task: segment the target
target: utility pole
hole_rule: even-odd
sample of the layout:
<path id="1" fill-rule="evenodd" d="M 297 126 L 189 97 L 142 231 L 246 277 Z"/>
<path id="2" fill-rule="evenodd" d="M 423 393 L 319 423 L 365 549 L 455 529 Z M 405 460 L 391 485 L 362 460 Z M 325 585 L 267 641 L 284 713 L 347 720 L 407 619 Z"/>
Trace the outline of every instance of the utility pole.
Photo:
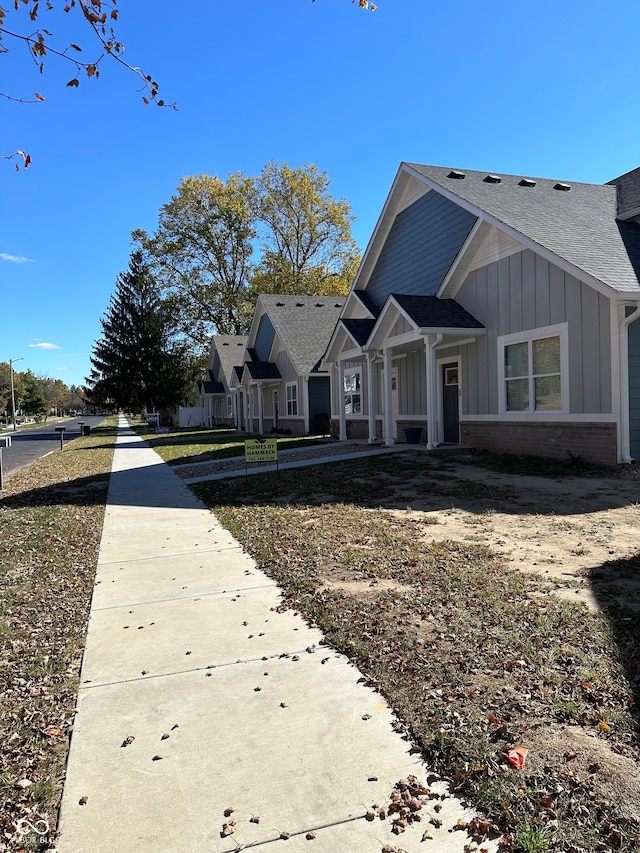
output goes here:
<path id="1" fill-rule="evenodd" d="M 15 398 L 14 387 L 13 368 L 13 364 L 19 360 L 25 360 L 21 357 L 19 358 L 9 360 L 10 372 L 11 395 L 12 405 L 12 411 L 13 431 L 16 432 L 16 413 Z"/>

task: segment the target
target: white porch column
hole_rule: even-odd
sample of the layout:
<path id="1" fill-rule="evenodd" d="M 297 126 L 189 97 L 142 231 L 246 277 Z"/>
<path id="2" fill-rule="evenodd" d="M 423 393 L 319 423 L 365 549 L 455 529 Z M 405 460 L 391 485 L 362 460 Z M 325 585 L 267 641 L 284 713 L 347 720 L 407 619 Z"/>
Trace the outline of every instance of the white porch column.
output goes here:
<path id="1" fill-rule="evenodd" d="M 438 443 L 437 428 L 438 421 L 437 390 L 437 380 L 435 347 L 442 341 L 442 334 L 434 336 L 427 336 L 425 339 L 426 353 L 426 382 L 427 404 L 427 448 L 430 449 L 436 448 Z"/>
<path id="2" fill-rule="evenodd" d="M 253 399 L 252 389 L 251 386 L 247 386 L 246 392 L 247 408 L 247 415 L 246 432 L 251 433 L 253 432 L 253 405 L 252 407 Z"/>
<path id="3" fill-rule="evenodd" d="M 375 358 L 375 353 L 367 353 L 367 392 L 368 414 L 368 443 L 372 444 L 377 441 L 376 428 L 377 401 L 374 360 Z"/>
<path id="4" fill-rule="evenodd" d="M 257 392 L 258 400 L 257 398 L 258 414 L 258 430 L 260 435 L 264 435 L 264 419 L 263 415 L 264 405 L 262 384 L 258 382 L 257 386 Z"/>
<path id="5" fill-rule="evenodd" d="M 345 372 L 344 361 L 339 361 L 339 377 L 338 400 L 339 413 L 340 433 L 340 440 L 344 441 L 347 439 L 346 418 L 344 398 L 344 382 Z"/>
<path id="6" fill-rule="evenodd" d="M 309 378 L 307 374 L 302 377 L 302 403 L 304 419 L 304 434 L 306 435 L 310 433 L 310 412 L 309 389 Z"/>
<path id="7" fill-rule="evenodd" d="M 392 372 L 392 356 L 391 349 L 385 349 L 383 354 L 384 374 L 384 391 L 385 409 L 384 413 L 385 431 L 385 446 L 394 446 L 393 411 Z"/>

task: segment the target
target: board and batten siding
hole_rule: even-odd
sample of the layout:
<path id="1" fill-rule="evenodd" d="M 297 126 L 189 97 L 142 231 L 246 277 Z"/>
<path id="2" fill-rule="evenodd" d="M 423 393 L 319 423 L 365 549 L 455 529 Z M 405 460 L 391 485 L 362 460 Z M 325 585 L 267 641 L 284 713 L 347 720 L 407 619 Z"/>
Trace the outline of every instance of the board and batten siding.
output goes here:
<path id="1" fill-rule="evenodd" d="M 275 336 L 275 329 L 270 319 L 267 314 L 263 314 L 260 319 L 254 345 L 254 350 L 259 361 L 268 361 L 271 349 Z"/>
<path id="2" fill-rule="evenodd" d="M 405 357 L 392 360 L 392 367 L 398 367 L 398 416 L 415 416 L 419 415 L 426 416 L 427 411 L 426 388 L 426 358 L 424 346 L 419 349 L 409 352 Z M 382 384 L 382 371 L 380 371 L 379 399 L 383 399 L 384 391 Z"/>
<path id="3" fill-rule="evenodd" d="M 498 413 L 498 398 L 497 337 L 504 335 L 568 322 L 570 405 L 570 414 L 610 414 L 612 405 L 611 382 L 610 303 L 608 298 L 528 249 L 470 272 L 456 296 L 456 301 L 486 326 L 486 333 L 472 345 L 464 347 L 464 363 L 463 410 L 466 414 L 490 415 Z"/>
<path id="4" fill-rule="evenodd" d="M 628 331 L 628 363 L 629 385 L 629 424 L 630 454 L 636 459 L 640 459 L 640 319 L 630 324 Z"/>
<path id="5" fill-rule="evenodd" d="M 217 351 L 215 351 L 213 356 L 211 370 L 216 380 L 220 379 L 221 364 L 219 355 Z"/>
<path id="6" fill-rule="evenodd" d="M 418 295 L 431 295 L 436 292 L 476 221 L 475 216 L 432 190 L 397 215 L 366 287 L 367 294 L 378 306 L 382 306 L 390 293 Z"/>

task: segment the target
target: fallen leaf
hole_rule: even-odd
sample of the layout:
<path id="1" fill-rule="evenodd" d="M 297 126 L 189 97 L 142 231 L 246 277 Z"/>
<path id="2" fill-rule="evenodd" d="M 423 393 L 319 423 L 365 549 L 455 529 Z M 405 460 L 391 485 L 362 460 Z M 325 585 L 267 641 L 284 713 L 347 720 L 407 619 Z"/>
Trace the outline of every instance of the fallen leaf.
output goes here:
<path id="1" fill-rule="evenodd" d="M 520 770 L 524 769 L 525 764 L 528 753 L 528 749 L 522 746 L 518 745 L 507 752 L 507 757 L 510 763 L 518 769 Z"/>
<path id="2" fill-rule="evenodd" d="M 161 754 L 155 754 L 157 755 L 153 756 L 152 761 L 155 761 L 162 760 L 164 756 L 160 755 Z"/>

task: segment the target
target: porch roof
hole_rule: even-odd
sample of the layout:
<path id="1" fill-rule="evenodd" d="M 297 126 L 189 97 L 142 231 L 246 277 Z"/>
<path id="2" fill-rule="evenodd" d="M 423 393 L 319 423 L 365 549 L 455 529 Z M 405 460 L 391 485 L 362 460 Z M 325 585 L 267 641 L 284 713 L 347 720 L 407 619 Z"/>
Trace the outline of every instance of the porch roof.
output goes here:
<path id="1" fill-rule="evenodd" d="M 276 364 L 272 362 L 260 361 L 249 361 L 245 363 L 244 367 L 248 374 L 250 379 L 254 381 L 260 381 L 279 380 L 282 378 L 279 370 Z"/>
<path id="2" fill-rule="evenodd" d="M 484 329 L 484 325 L 474 317 L 453 299 L 442 299 L 435 296 L 421 296 L 401 294 L 391 294 L 390 296 L 401 308 L 415 326 L 421 329 Z"/>

